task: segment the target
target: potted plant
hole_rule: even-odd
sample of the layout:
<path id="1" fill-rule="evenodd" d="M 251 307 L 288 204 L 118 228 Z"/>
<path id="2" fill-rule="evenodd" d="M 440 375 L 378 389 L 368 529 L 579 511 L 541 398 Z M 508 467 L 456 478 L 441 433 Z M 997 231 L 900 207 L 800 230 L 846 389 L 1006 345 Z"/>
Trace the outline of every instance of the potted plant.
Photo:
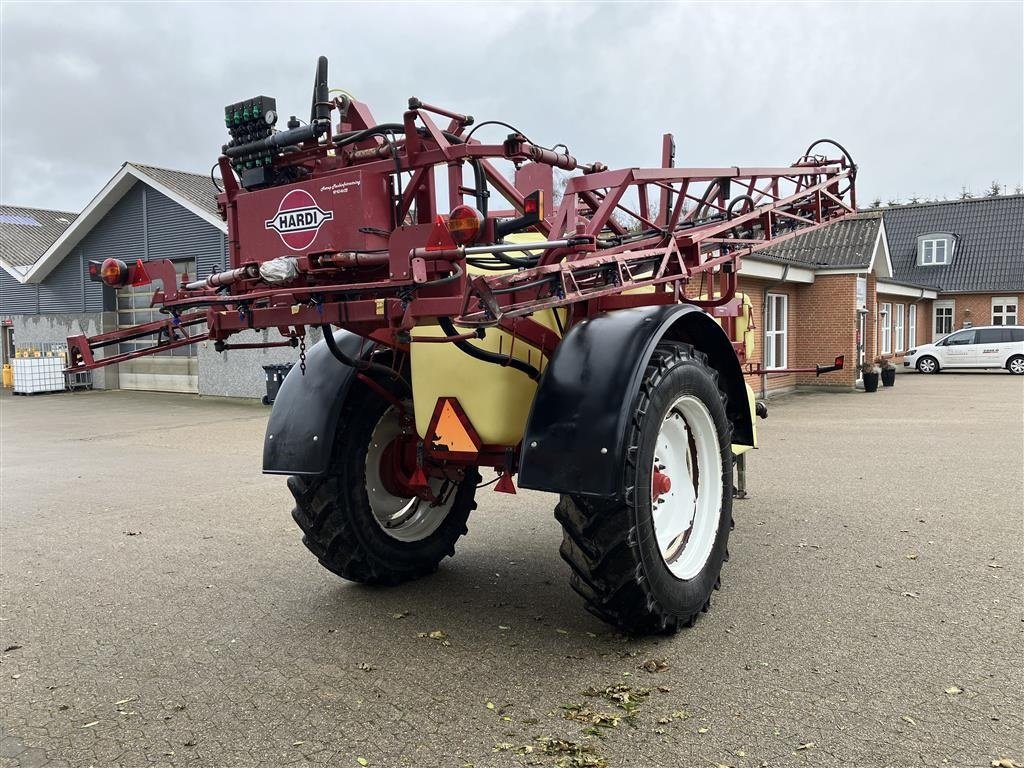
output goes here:
<path id="1" fill-rule="evenodd" d="M 883 359 L 881 366 L 881 382 L 884 387 L 890 387 L 894 386 L 896 374 L 896 366 L 892 363 L 891 359 Z"/>
<path id="2" fill-rule="evenodd" d="M 873 363 L 863 362 L 860 367 L 865 392 L 873 392 L 877 391 L 879 380 L 879 372 Z"/>

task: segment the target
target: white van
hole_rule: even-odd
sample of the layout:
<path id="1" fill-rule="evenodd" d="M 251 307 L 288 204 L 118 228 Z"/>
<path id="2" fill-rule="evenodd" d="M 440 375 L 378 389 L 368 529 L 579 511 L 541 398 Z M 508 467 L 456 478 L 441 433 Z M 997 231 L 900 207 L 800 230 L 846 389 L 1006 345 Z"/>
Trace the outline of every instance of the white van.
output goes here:
<path id="1" fill-rule="evenodd" d="M 922 373 L 936 373 L 945 368 L 1005 368 L 1013 374 L 1024 375 L 1024 326 L 980 326 L 957 331 L 931 344 L 922 345 L 908 351 L 903 362 L 905 367 L 913 366 Z"/>

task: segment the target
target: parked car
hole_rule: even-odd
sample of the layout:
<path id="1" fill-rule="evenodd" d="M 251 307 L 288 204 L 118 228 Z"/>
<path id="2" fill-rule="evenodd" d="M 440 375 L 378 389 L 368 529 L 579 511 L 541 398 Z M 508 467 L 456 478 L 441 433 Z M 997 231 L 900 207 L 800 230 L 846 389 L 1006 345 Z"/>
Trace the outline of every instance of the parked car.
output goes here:
<path id="1" fill-rule="evenodd" d="M 922 373 L 936 373 L 945 368 L 1005 368 L 1015 374 L 1024 375 L 1024 326 L 982 326 L 960 330 L 946 336 L 931 344 L 922 345 L 908 351 L 904 359 L 904 367 L 914 367 Z"/>

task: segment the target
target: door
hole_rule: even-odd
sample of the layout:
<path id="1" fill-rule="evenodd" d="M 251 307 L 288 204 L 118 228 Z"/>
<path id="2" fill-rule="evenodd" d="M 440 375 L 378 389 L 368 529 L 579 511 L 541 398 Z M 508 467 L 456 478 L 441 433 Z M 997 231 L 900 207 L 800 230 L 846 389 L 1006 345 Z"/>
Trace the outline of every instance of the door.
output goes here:
<path id="1" fill-rule="evenodd" d="M 863 374 L 861 368 L 866 359 L 866 352 L 865 343 L 867 323 L 866 324 L 867 312 L 858 312 L 859 317 L 857 335 L 857 361 L 858 381 L 862 379 Z"/>
<path id="2" fill-rule="evenodd" d="M 937 348 L 940 353 L 940 365 L 944 367 L 971 367 L 977 364 L 977 348 L 975 344 L 976 334 L 975 329 L 967 329 L 951 335 L 942 342 Z"/>
<path id="3" fill-rule="evenodd" d="M 196 353 L 193 347 L 185 346 L 119 364 L 118 369 L 119 385 L 122 389 L 190 393 L 198 393 L 198 369 Z M 149 285 L 136 288 L 129 286 L 117 291 L 118 325 L 122 328 L 163 319 L 167 316 L 150 307 L 154 286 Z M 119 352 L 123 353 L 151 347 L 155 343 L 149 339 L 119 343 Z M 195 274 L 195 262 L 183 261 L 175 264 L 179 280 L 183 273 Z M 202 332 L 192 327 L 190 333 Z"/>
<path id="4" fill-rule="evenodd" d="M 934 302 L 933 319 L 933 342 L 953 331 L 954 322 L 955 302 L 951 300 L 944 300 Z"/>
<path id="5" fill-rule="evenodd" d="M 1008 358 L 1009 344 L 1012 338 L 1010 328 L 981 328 L 976 330 L 976 361 L 979 366 L 985 367 L 1000 368 L 1004 366 Z"/>

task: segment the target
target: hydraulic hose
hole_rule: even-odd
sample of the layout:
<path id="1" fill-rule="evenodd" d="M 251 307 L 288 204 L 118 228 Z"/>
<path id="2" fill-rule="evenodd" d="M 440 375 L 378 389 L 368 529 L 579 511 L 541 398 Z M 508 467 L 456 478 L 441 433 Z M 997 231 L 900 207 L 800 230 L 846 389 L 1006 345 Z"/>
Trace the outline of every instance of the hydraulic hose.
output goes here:
<path id="1" fill-rule="evenodd" d="M 408 385 L 398 372 L 384 365 L 367 360 L 361 360 L 350 358 L 340 349 L 334 336 L 333 328 L 327 323 L 319 326 L 329 350 L 338 361 L 357 370 L 365 372 L 374 371 L 390 377 L 402 383 L 408 389 Z"/>
<path id="2" fill-rule="evenodd" d="M 482 361 L 516 369 L 520 371 L 536 381 L 540 378 L 540 371 L 531 365 L 515 358 L 500 355 L 477 348 L 465 340 L 452 342 L 456 347 L 471 357 Z M 449 317 L 438 317 L 438 323 L 447 336 L 452 337 L 460 335 Z"/>

